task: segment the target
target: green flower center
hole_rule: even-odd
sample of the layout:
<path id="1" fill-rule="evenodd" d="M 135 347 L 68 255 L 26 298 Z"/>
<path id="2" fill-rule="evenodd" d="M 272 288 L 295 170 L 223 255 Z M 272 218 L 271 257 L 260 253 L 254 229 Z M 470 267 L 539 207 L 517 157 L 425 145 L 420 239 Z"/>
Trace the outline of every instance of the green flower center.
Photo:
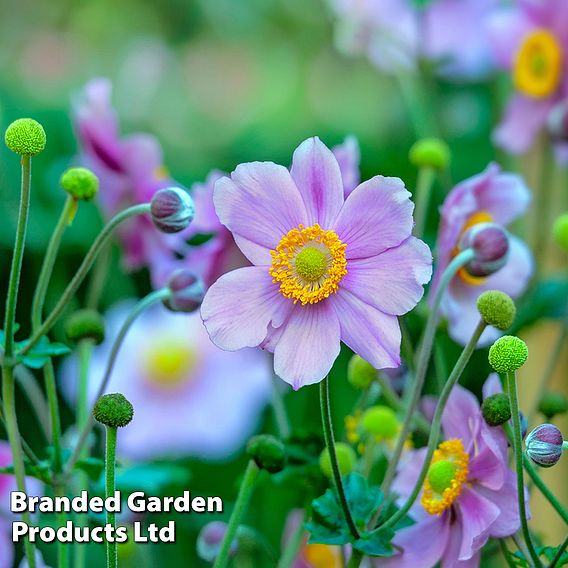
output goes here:
<path id="1" fill-rule="evenodd" d="M 428 474 L 428 480 L 433 490 L 439 494 L 443 494 L 444 490 L 450 488 L 454 479 L 457 469 L 456 464 L 450 461 L 442 460 L 431 465 Z"/>
<path id="2" fill-rule="evenodd" d="M 298 253 L 295 259 L 295 268 L 298 275 L 307 282 L 316 282 L 324 275 L 327 269 L 327 258 L 323 251 L 314 247 L 306 247 Z"/>

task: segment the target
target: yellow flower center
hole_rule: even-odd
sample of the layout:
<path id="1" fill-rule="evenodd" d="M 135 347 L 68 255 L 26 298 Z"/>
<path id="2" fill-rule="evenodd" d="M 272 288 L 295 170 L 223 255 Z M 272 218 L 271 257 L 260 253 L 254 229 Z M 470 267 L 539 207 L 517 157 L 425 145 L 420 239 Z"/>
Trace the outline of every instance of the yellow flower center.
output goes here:
<path id="1" fill-rule="evenodd" d="M 486 211 L 482 210 L 475 213 L 468 218 L 462 229 L 460 237 L 469 229 L 474 226 L 481 223 L 493 222 L 493 216 Z M 460 279 L 467 284 L 475 286 L 481 285 L 485 282 L 487 277 L 477 276 L 471 275 L 463 266 L 457 274 Z M 453 251 L 453 257 L 457 256 L 460 251 L 458 247 Z"/>
<path id="2" fill-rule="evenodd" d="M 523 93 L 534 98 L 546 97 L 552 94 L 560 83 L 563 60 L 563 55 L 561 47 L 555 37 L 545 29 L 539 29 L 526 36 L 516 55 L 513 77 L 516 88 Z"/>
<path id="3" fill-rule="evenodd" d="M 275 250 L 271 250 L 272 258 L 272 264 L 269 272 L 275 283 L 280 283 L 280 291 L 284 297 L 293 299 L 295 303 L 299 301 L 303 304 L 314 304 L 337 292 L 339 282 L 347 274 L 345 254 L 346 246 L 332 230 L 325 231 L 317 224 L 306 228 L 302 224 L 284 235 Z"/>
<path id="4" fill-rule="evenodd" d="M 304 547 L 304 556 L 306 561 L 314 568 L 341 568 L 342 564 L 340 558 L 339 548 L 337 546 L 333 546 L 321 544 L 309 544 Z"/>
<path id="5" fill-rule="evenodd" d="M 463 485 L 466 481 L 469 471 L 468 466 L 469 458 L 460 439 L 451 439 L 440 444 L 434 453 L 427 477 L 424 483 L 421 504 L 430 515 L 440 515 L 455 502 L 461 493 Z"/>
<path id="6" fill-rule="evenodd" d="M 176 387 L 185 382 L 194 368 L 196 363 L 196 357 L 194 352 L 188 348 L 188 344 L 177 339 L 167 338 L 157 339 L 151 346 L 147 353 L 143 355 L 147 379 L 152 383 L 164 389 L 171 389 Z"/>

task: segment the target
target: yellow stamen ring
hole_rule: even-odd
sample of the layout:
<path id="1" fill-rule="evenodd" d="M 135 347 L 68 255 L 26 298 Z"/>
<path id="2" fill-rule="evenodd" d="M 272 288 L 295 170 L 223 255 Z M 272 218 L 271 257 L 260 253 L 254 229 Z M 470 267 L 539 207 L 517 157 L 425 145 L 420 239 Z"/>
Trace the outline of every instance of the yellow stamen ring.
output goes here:
<path id="1" fill-rule="evenodd" d="M 316 303 L 337 292 L 339 283 L 343 277 L 347 274 L 345 252 L 346 244 L 342 243 L 337 234 L 331 230 L 325 231 L 317 224 L 309 227 L 301 225 L 284 235 L 275 250 L 271 250 L 272 258 L 272 264 L 269 272 L 275 283 L 280 283 L 280 291 L 284 297 L 293 299 L 295 303 L 299 301 L 304 305 Z"/>
<path id="2" fill-rule="evenodd" d="M 555 37 L 548 31 L 544 29 L 539 29 L 526 36 L 516 56 L 513 77 L 516 88 L 523 93 L 534 98 L 540 98 L 549 96 L 556 90 L 560 82 L 563 62 L 563 55 L 561 47 Z"/>
<path id="3" fill-rule="evenodd" d="M 493 222 L 493 216 L 486 211 L 482 210 L 475 213 L 468 218 L 462 229 L 460 237 L 469 229 L 479 223 L 484 223 Z M 487 277 L 471 275 L 463 266 L 458 272 L 458 277 L 467 284 L 474 286 L 482 285 L 486 281 Z M 454 258 L 460 251 L 457 246 L 453 254 Z"/>
<path id="4" fill-rule="evenodd" d="M 428 476 L 424 482 L 421 503 L 425 510 L 432 515 L 441 515 L 445 510 L 451 506 L 461 493 L 463 486 L 467 479 L 469 472 L 469 458 L 460 439 L 451 439 L 440 444 L 434 453 L 430 470 L 438 463 L 443 461 L 453 464 L 453 476 L 443 491 L 439 492 L 433 488 Z"/>

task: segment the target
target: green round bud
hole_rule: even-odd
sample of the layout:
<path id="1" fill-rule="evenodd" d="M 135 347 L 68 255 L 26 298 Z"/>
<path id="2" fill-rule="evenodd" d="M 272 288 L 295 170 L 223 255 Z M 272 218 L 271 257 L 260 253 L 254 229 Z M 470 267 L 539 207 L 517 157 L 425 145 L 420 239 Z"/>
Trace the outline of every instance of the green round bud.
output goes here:
<path id="1" fill-rule="evenodd" d="M 66 337 L 69 342 L 76 343 L 84 339 L 90 339 L 97 345 L 103 342 L 105 337 L 105 323 L 101 314 L 95 310 L 89 309 L 83 309 L 73 313 L 65 322 L 64 329 Z"/>
<path id="2" fill-rule="evenodd" d="M 511 417 L 511 410 L 509 398 L 505 393 L 497 393 L 486 398 L 483 402 L 481 408 L 482 414 L 487 424 L 493 427 L 499 426 L 507 422 Z"/>
<path id="3" fill-rule="evenodd" d="M 41 124 L 30 118 L 21 118 L 11 123 L 8 127 L 5 133 L 5 142 L 7 147 L 14 152 L 23 156 L 33 156 L 41 152 L 45 148 L 46 140 L 46 134 Z"/>
<path id="4" fill-rule="evenodd" d="M 366 431 L 382 439 L 392 439 L 396 437 L 398 433 L 400 425 L 395 413 L 390 407 L 378 405 L 369 408 L 364 412 L 361 418 L 361 425 Z"/>
<path id="5" fill-rule="evenodd" d="M 286 461 L 286 450 L 284 444 L 279 440 L 273 436 L 269 435 L 257 435 L 250 439 L 247 445 L 247 455 L 254 460 L 258 467 L 266 470 L 270 473 L 276 473 L 280 471 L 284 468 Z"/>
<path id="6" fill-rule="evenodd" d="M 490 325 L 502 331 L 509 329 L 513 322 L 516 315 L 516 307 L 511 297 L 502 291 L 494 290 L 489 290 L 482 293 L 477 300 L 477 308 L 482 318 L 488 326 Z"/>
<path id="7" fill-rule="evenodd" d="M 538 410 L 549 420 L 555 416 L 563 414 L 568 411 L 568 399 L 563 393 L 548 391 L 542 397 L 539 403 Z"/>
<path id="8" fill-rule="evenodd" d="M 414 143 L 409 152 L 409 159 L 412 164 L 417 167 L 430 167 L 438 170 L 442 170 L 446 169 L 450 161 L 450 150 L 448 146 L 443 140 L 436 138 L 424 138 Z"/>
<path id="9" fill-rule="evenodd" d="M 431 465 L 428 471 L 428 480 L 433 490 L 439 494 L 443 494 L 444 490 L 450 488 L 454 479 L 457 467 L 452 461 L 442 460 Z"/>
<path id="10" fill-rule="evenodd" d="M 126 427 L 131 421 L 134 414 L 134 410 L 132 404 L 120 393 L 102 395 L 96 403 L 93 410 L 93 417 L 100 423 L 111 428 Z"/>
<path id="11" fill-rule="evenodd" d="M 568 252 L 568 213 L 564 213 L 555 220 L 552 231 L 553 237 L 557 244 L 566 252 Z"/>
<path id="12" fill-rule="evenodd" d="M 377 370 L 369 363 L 358 355 L 354 354 L 351 358 L 348 364 L 347 377 L 352 386 L 358 389 L 365 390 L 377 379 Z"/>
<path id="13" fill-rule="evenodd" d="M 335 448 L 339 469 L 342 476 L 349 474 L 355 467 L 357 458 L 354 449 L 348 444 L 341 442 L 336 442 Z M 326 447 L 320 455 L 319 460 L 320 469 L 325 476 L 331 479 L 333 475 L 330 456 Z"/>
<path id="14" fill-rule="evenodd" d="M 496 340 L 489 350 L 489 363 L 496 372 L 503 374 L 514 371 L 522 367 L 528 358 L 528 349 L 526 343 L 516 336 L 504 336 Z"/>
<path id="15" fill-rule="evenodd" d="M 63 173 L 60 179 L 60 184 L 63 189 L 77 200 L 91 201 L 97 193 L 99 188 L 99 182 L 98 178 L 93 172 L 86 168 L 80 167 L 75 167 L 67 170 Z"/>

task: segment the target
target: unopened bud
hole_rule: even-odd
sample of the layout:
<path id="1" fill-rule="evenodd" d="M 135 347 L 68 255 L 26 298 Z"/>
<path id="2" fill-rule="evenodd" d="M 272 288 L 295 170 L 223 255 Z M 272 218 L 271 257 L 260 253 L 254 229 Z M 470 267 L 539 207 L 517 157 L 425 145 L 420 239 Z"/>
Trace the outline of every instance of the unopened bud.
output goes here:
<path id="1" fill-rule="evenodd" d="M 500 270 L 507 262 L 509 250 L 509 238 L 506 230 L 502 227 L 494 223 L 478 223 L 466 231 L 461 239 L 460 246 L 461 250 L 472 249 L 475 254 L 475 258 L 463 267 L 471 276 L 478 277 L 486 277 Z"/>
<path id="2" fill-rule="evenodd" d="M 532 461 L 543 467 L 551 467 L 559 461 L 562 455 L 564 441 L 561 431 L 555 426 L 551 424 L 542 424 L 531 431 L 525 440 L 526 453 Z"/>
<path id="3" fill-rule="evenodd" d="M 193 220 L 195 215 L 195 209 L 193 200 L 189 194 L 183 189 L 173 187 L 159 190 L 152 199 L 151 204 L 151 214 L 153 223 L 161 232 L 168 233 L 177 233 L 187 228 Z"/>
<path id="4" fill-rule="evenodd" d="M 477 300 L 477 307 L 480 314 L 485 323 L 498 329 L 504 331 L 511 327 L 516 314 L 516 308 L 514 302 L 506 293 L 496 290 L 489 290 L 482 293 Z"/>
<path id="5" fill-rule="evenodd" d="M 389 407 L 381 405 L 377 405 L 369 408 L 364 412 L 361 418 L 361 424 L 364 430 L 380 439 L 390 440 L 396 437 L 398 433 L 400 425 L 395 412 Z"/>
<path id="6" fill-rule="evenodd" d="M 511 411 L 510 402 L 508 396 L 503 393 L 497 393 L 485 399 L 482 404 L 481 409 L 483 417 L 489 426 L 494 427 L 504 424 L 511 418 Z"/>
<path id="7" fill-rule="evenodd" d="M 80 167 L 67 169 L 60 178 L 60 184 L 63 189 L 77 200 L 81 200 L 88 201 L 93 199 L 97 194 L 99 187 L 99 181 L 97 177 L 93 172 L 86 168 Z"/>
<path id="8" fill-rule="evenodd" d="M 205 287 L 203 281 L 196 274 L 189 270 L 185 269 L 180 269 L 172 274 L 167 283 L 167 287 L 171 291 L 171 295 L 163 300 L 163 304 L 172 311 L 177 312 L 191 313 L 199 308 L 203 300 L 205 293 Z"/>
<path id="9" fill-rule="evenodd" d="M 566 252 L 568 252 L 568 213 L 564 213 L 557 218 L 554 223 L 552 231 L 554 240 L 558 245 L 561 248 Z"/>
<path id="10" fill-rule="evenodd" d="M 66 337 L 69 342 L 76 343 L 85 339 L 90 339 L 97 345 L 103 342 L 105 337 L 105 323 L 102 315 L 95 310 L 89 309 L 82 309 L 71 314 L 64 324 L 64 329 Z"/>
<path id="11" fill-rule="evenodd" d="M 538 410 L 549 420 L 555 416 L 563 414 L 568 411 L 568 399 L 563 393 L 549 391 L 544 393 L 539 403 Z"/>
<path id="12" fill-rule="evenodd" d="M 250 439 L 247 445 L 247 455 L 254 460 L 258 467 L 266 470 L 270 473 L 277 473 L 284 468 L 286 461 L 286 450 L 284 444 L 279 440 L 273 436 L 269 435 L 257 435 Z"/>
<path id="13" fill-rule="evenodd" d="M 356 454 L 353 448 L 348 444 L 341 442 L 337 442 L 335 445 L 335 450 L 338 464 L 341 475 L 344 476 L 352 472 L 356 464 Z M 333 477 L 333 473 L 330 456 L 327 448 L 325 448 L 320 455 L 319 462 L 320 468 L 323 474 L 330 479 Z"/>
<path id="14" fill-rule="evenodd" d="M 450 151 L 448 146 L 443 140 L 436 138 L 425 138 L 414 143 L 409 152 L 409 159 L 412 164 L 418 167 L 428 167 L 440 170 L 446 169 L 450 160 Z"/>
<path id="15" fill-rule="evenodd" d="M 95 404 L 93 411 L 94 418 L 100 423 L 111 428 L 125 427 L 130 423 L 133 417 L 134 411 L 132 404 L 120 393 L 102 395 Z"/>
<path id="16" fill-rule="evenodd" d="M 217 557 L 220 551 L 221 545 L 227 530 L 227 524 L 220 521 L 213 521 L 204 526 L 199 533 L 196 544 L 196 550 L 199 557 L 207 562 L 213 563 Z M 231 544 L 229 553 L 231 557 L 236 553 L 238 545 L 236 536 Z"/>
<path id="17" fill-rule="evenodd" d="M 377 378 L 377 370 L 369 363 L 358 355 L 356 354 L 351 357 L 348 365 L 347 376 L 348 380 L 355 388 L 363 390 L 367 389 Z"/>
<path id="18" fill-rule="evenodd" d="M 503 374 L 514 371 L 522 367 L 528 358 L 528 349 L 526 343 L 516 336 L 504 336 L 496 340 L 489 350 L 489 363 L 496 372 Z"/>
<path id="19" fill-rule="evenodd" d="M 21 118 L 11 123 L 8 127 L 5 133 L 5 142 L 7 147 L 14 152 L 23 156 L 33 156 L 41 152 L 45 148 L 46 140 L 46 134 L 41 124 L 30 118 Z"/>

